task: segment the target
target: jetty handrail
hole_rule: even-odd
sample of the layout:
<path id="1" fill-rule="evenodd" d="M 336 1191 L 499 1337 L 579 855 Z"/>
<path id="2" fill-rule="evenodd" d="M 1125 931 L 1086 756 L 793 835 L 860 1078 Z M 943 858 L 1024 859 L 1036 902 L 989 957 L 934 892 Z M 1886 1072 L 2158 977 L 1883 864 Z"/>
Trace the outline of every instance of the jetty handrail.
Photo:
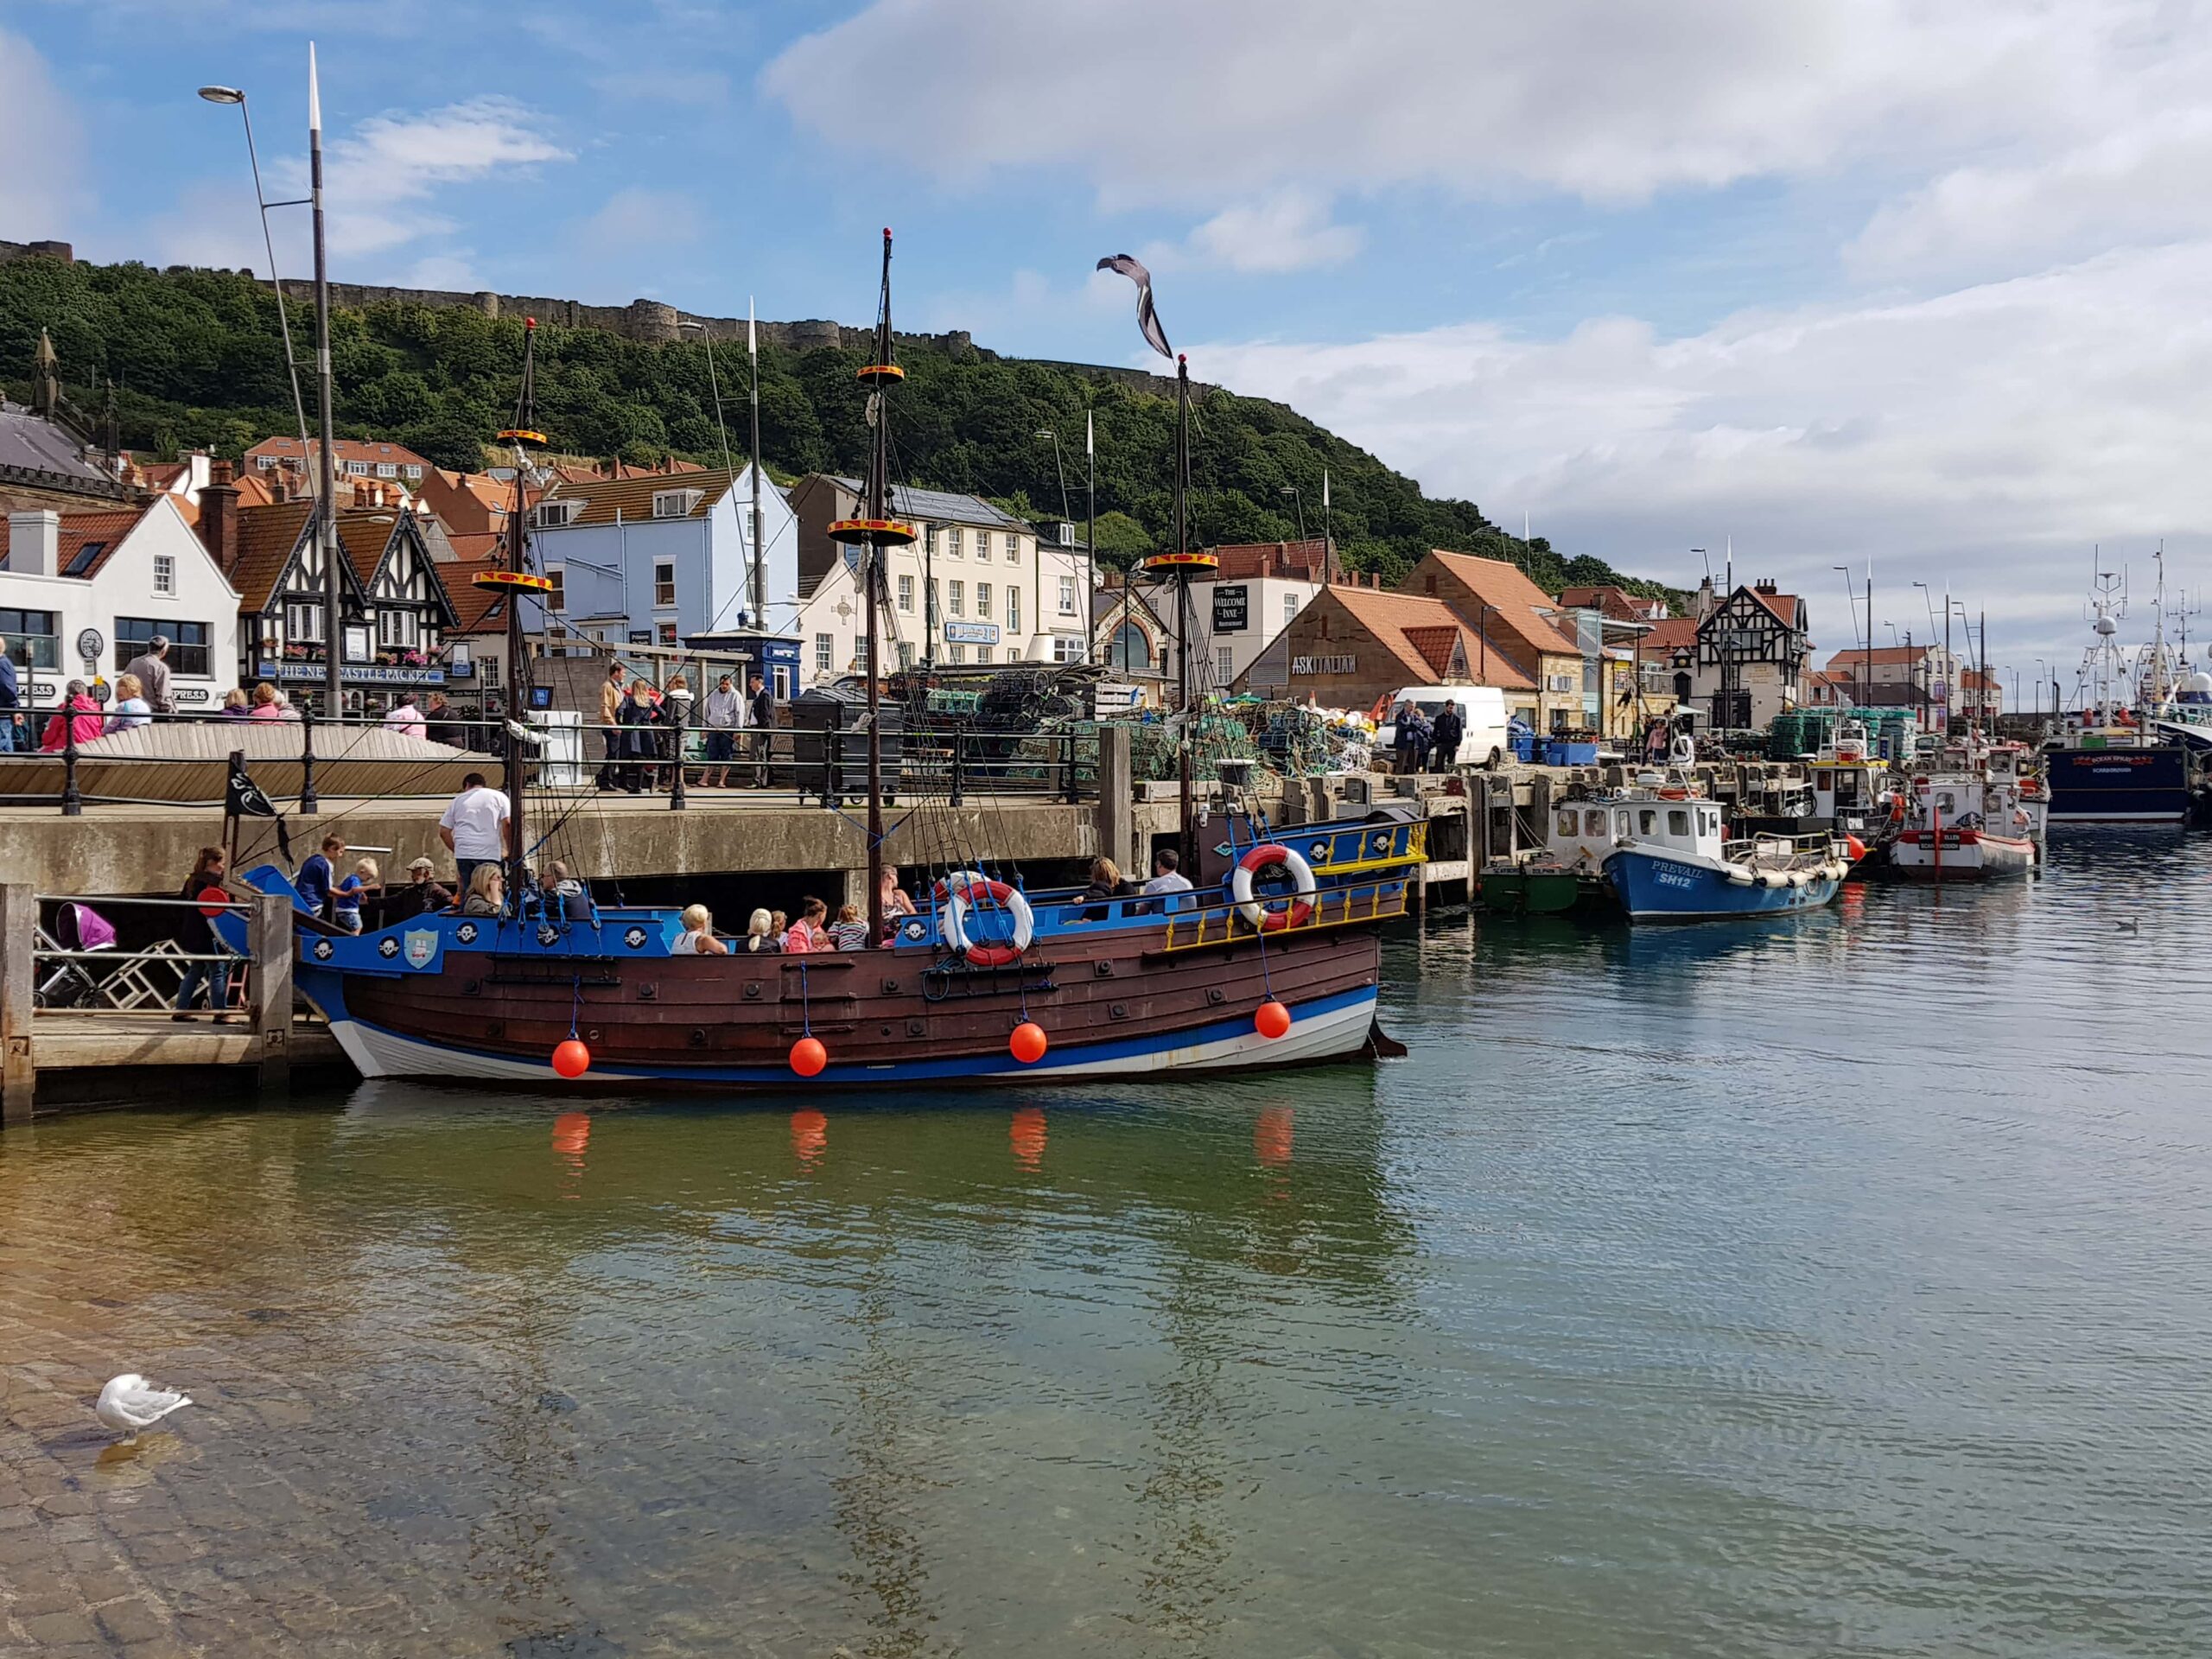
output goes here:
<path id="1" fill-rule="evenodd" d="M 69 904 L 157 907 L 197 908 L 205 911 L 220 910 L 245 913 L 256 908 L 253 900 L 207 901 L 178 897 L 145 897 L 119 894 L 61 894 L 37 893 L 35 898 L 39 904 Z"/>

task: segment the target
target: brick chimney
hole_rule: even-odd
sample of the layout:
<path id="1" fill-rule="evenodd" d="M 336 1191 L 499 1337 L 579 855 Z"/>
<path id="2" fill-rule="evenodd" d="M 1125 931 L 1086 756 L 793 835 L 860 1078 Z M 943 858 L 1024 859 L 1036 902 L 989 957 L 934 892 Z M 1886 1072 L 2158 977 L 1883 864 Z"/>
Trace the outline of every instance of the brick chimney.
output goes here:
<path id="1" fill-rule="evenodd" d="M 238 557 L 238 493 L 234 481 L 234 465 L 227 460 L 215 460 L 210 464 L 208 482 L 201 487 L 198 529 L 204 544 L 226 579 L 232 575 Z"/>
<path id="2" fill-rule="evenodd" d="M 59 514 L 49 509 L 13 512 L 9 514 L 8 571 L 16 574 L 53 576 L 59 574 Z"/>

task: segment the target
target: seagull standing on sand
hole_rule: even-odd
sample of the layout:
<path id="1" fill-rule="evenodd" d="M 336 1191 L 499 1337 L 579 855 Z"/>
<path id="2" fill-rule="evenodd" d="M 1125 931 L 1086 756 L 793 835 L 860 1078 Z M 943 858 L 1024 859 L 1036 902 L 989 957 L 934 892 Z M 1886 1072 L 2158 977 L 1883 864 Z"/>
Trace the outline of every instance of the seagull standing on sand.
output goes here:
<path id="1" fill-rule="evenodd" d="M 194 1402 L 181 1392 L 157 1389 L 138 1374 L 124 1374 L 110 1380 L 102 1390 L 94 1410 L 101 1424 L 130 1439 L 180 1408 Z"/>

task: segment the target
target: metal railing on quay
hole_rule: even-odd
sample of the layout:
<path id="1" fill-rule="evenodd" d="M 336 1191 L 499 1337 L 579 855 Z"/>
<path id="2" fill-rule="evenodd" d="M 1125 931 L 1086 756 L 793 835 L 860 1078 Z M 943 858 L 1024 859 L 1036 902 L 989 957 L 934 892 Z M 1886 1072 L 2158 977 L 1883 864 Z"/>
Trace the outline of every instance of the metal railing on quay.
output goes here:
<path id="1" fill-rule="evenodd" d="M 205 993 L 210 1014 L 248 1015 L 258 1027 L 264 1013 L 261 987 L 272 979 L 283 986 L 283 1020 L 289 1022 L 294 929 L 292 906 L 287 895 L 255 893 L 226 899 L 34 893 L 26 887 L 10 887 L 5 926 L 29 926 L 32 1010 L 37 1013 L 112 1019 L 159 1013 L 179 1014 Z M 201 931 L 212 949 L 190 949 L 159 914 L 142 923 L 137 912 L 195 912 L 210 925 Z M 211 924 L 226 914 L 245 918 L 245 950 L 231 950 Z"/>
<path id="2" fill-rule="evenodd" d="M 340 792 L 397 800 L 447 798 L 455 791 L 462 767 L 494 774 L 514 737 L 506 719 L 440 713 L 418 721 L 353 715 L 328 718 L 304 707 L 276 721 L 197 713 L 137 715 L 82 712 L 48 721 L 56 745 L 0 753 L 0 802 L 56 805 L 63 816 L 79 817 L 87 805 L 221 806 L 232 748 L 194 753 L 140 753 L 105 744 L 135 729 L 177 728 L 235 734 L 274 728 L 299 734 L 298 751 L 272 757 L 236 745 L 254 782 L 273 798 L 315 814 L 334 766 L 371 763 L 382 769 L 372 786 Z M 856 728 L 783 725 L 713 732 L 679 723 L 607 726 L 580 720 L 563 728 L 533 728 L 523 759 L 527 785 L 668 797 L 671 808 L 683 810 L 702 787 L 785 795 L 835 808 L 866 795 L 866 734 Z M 1078 802 L 1096 798 L 1100 741 L 1096 730 L 1005 731 L 934 721 L 886 732 L 884 785 L 893 797 L 936 797 L 959 806 L 971 795 Z M 426 739 L 456 751 L 448 756 L 365 755 L 365 735 L 379 732 Z M 165 768 L 200 767 L 208 773 L 204 787 L 151 793 Z M 99 786 L 104 779 L 147 767 L 138 791 Z M 556 755 L 544 747 L 564 728 L 573 747 Z M 60 763 L 51 775 L 29 772 L 25 762 Z"/>

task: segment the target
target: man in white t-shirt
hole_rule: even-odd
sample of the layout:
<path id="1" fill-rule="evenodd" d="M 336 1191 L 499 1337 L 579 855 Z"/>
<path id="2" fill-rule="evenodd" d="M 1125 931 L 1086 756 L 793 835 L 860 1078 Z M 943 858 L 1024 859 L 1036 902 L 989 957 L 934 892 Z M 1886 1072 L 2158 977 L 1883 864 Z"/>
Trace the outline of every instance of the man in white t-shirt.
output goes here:
<path id="1" fill-rule="evenodd" d="M 1154 855 L 1154 875 L 1142 886 L 1141 893 L 1146 895 L 1188 893 L 1192 891 L 1192 883 L 1179 872 L 1179 856 L 1173 849 L 1160 849 Z M 1171 912 L 1185 907 L 1179 901 L 1169 898 L 1158 907 L 1161 910 Z"/>
<path id="2" fill-rule="evenodd" d="M 465 777 L 461 792 L 449 804 L 440 821 L 440 840 L 455 856 L 461 892 L 467 893 L 475 868 L 480 864 L 501 862 L 509 852 L 512 805 L 505 792 L 489 788 L 482 774 L 473 772 Z"/>

